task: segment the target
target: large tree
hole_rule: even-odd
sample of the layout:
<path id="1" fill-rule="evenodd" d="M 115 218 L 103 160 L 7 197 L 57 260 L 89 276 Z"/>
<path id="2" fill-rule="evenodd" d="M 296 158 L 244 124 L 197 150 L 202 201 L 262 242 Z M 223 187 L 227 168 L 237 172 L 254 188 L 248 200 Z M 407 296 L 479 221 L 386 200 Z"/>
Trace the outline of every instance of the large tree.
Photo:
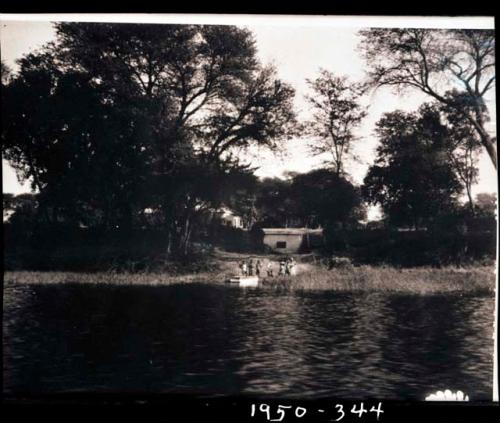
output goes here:
<path id="1" fill-rule="evenodd" d="M 262 145 L 274 148 L 287 138 L 294 125 L 292 106 L 293 89 L 277 79 L 274 70 L 258 63 L 252 34 L 248 30 L 227 26 L 161 25 L 61 23 L 56 25 L 58 39 L 46 48 L 44 53 L 30 56 L 29 61 L 44 60 L 48 63 L 46 76 L 49 80 L 37 99 L 43 110 L 51 110 L 56 117 L 57 127 L 48 132 L 44 130 L 46 122 L 53 122 L 37 114 L 37 108 L 26 106 L 38 119 L 25 134 L 36 153 L 41 140 L 47 152 L 58 143 L 65 152 L 70 144 L 83 150 L 77 155 L 101 164 L 100 172 L 84 172 L 72 162 L 71 166 L 80 177 L 79 185 L 85 185 L 85 178 L 97 178 L 108 183 L 112 209 L 121 208 L 129 215 L 135 207 L 149 207 L 163 215 L 165 227 L 169 232 L 169 248 L 185 252 L 189 240 L 191 223 L 198 210 L 220 200 L 212 196 L 224 179 L 242 167 L 235 153 L 252 145 Z M 15 110 L 14 114 L 20 124 L 9 133 L 10 159 L 18 169 L 28 170 L 31 175 L 45 175 L 47 166 L 24 159 L 38 157 L 26 151 L 25 143 L 17 134 L 26 115 L 25 111 Z M 69 76 L 81 79 L 82 84 L 75 84 L 72 95 L 62 93 L 58 101 L 48 102 L 61 85 L 57 81 Z M 64 103 L 80 97 L 80 87 L 96 100 L 77 111 L 69 108 L 67 113 L 60 109 Z M 78 128 L 76 136 L 71 130 L 65 138 L 59 135 L 67 132 L 67 120 L 82 120 L 77 124 L 90 127 L 84 131 Z M 68 171 L 54 167 L 53 174 L 64 178 Z M 58 183 L 55 177 L 42 188 L 49 190 Z M 67 168 L 67 154 L 59 161 Z M 26 85 L 20 76 L 13 84 Z M 17 106 L 14 95 L 11 104 L 14 110 Z M 106 178 L 106 173 L 116 174 L 116 178 Z M 85 150 L 87 145 L 93 145 L 91 152 Z M 95 122 L 87 116 L 95 116 Z M 25 86 L 26 93 L 32 88 Z"/>
<path id="2" fill-rule="evenodd" d="M 496 139 L 487 129 L 488 113 L 484 96 L 495 87 L 495 35 L 493 30 L 445 30 L 409 28 L 405 29 L 376 29 L 362 30 L 360 34 L 362 39 L 360 45 L 364 53 L 369 70 L 370 83 L 374 86 L 391 86 L 398 89 L 407 88 L 414 88 L 428 95 L 441 103 L 451 107 L 472 125 L 496 170 L 497 166 Z M 452 90 L 460 95 L 449 95 Z"/>
<path id="3" fill-rule="evenodd" d="M 137 204 L 137 197 L 140 192 L 140 182 L 144 177 L 146 160 L 145 153 L 136 144 L 138 136 L 136 122 L 132 113 L 117 112 L 115 107 L 104 102 L 98 90 L 92 86 L 89 76 L 81 71 L 62 69 L 57 65 L 53 52 L 38 53 L 21 58 L 19 72 L 4 89 L 2 103 L 2 139 L 4 146 L 3 155 L 14 167 L 22 179 L 30 180 L 33 190 L 39 192 L 41 205 L 49 221 L 55 221 L 58 214 L 64 213 L 66 219 L 81 220 L 85 204 L 101 210 L 104 226 L 117 225 L 122 218 L 129 219 L 131 205 Z"/>
<path id="4" fill-rule="evenodd" d="M 497 195 L 494 193 L 480 193 L 476 195 L 476 202 L 477 210 L 479 215 L 486 216 L 494 218 L 497 213 Z"/>
<path id="5" fill-rule="evenodd" d="M 313 94 L 306 97 L 313 113 L 312 117 L 305 125 L 306 133 L 314 138 L 311 147 L 313 154 L 318 155 L 327 154 L 331 157 L 327 162 L 338 176 L 342 175 L 345 170 L 345 162 L 352 154 L 352 144 L 355 139 L 354 131 L 359 125 L 366 114 L 359 101 L 362 92 L 361 85 L 350 82 L 346 76 L 336 76 L 323 68 L 316 79 L 307 81 Z"/>
<path id="6" fill-rule="evenodd" d="M 330 169 L 319 169 L 301 174 L 293 174 L 287 179 L 265 179 L 258 185 L 256 207 L 261 226 L 287 227 L 314 227 L 332 225 L 338 225 L 344 227 L 354 224 L 365 217 L 365 211 L 362 201 L 359 188 L 346 179 Z"/>
<path id="7" fill-rule="evenodd" d="M 229 26 L 153 25 L 119 24 L 80 24 L 64 23 L 57 26 L 63 56 L 69 62 L 88 71 L 105 91 L 112 96 L 135 96 L 148 99 L 159 105 L 157 111 L 163 138 L 170 137 L 170 142 L 184 142 L 186 138 L 210 158 L 219 160 L 234 147 L 245 147 L 252 143 L 275 147 L 277 142 L 286 139 L 294 119 L 291 104 L 294 92 L 290 86 L 278 80 L 273 67 L 263 67 L 258 62 L 252 34 L 247 30 Z"/>
<path id="8" fill-rule="evenodd" d="M 380 143 L 374 165 L 370 167 L 364 180 L 363 193 L 368 202 L 381 205 L 384 213 L 392 225 L 399 226 L 423 227 L 438 217 L 454 211 L 462 187 L 448 159 L 447 150 L 447 129 L 441 122 L 439 114 L 435 109 L 423 106 L 417 113 L 407 113 L 400 111 L 385 114 L 378 122 L 376 130 Z"/>
<path id="9" fill-rule="evenodd" d="M 337 225 L 344 228 L 357 223 L 365 218 L 365 210 L 361 197 L 360 189 L 352 184 L 350 181 L 330 169 L 318 169 L 303 174 L 299 174 L 294 177 L 291 189 L 297 205 L 297 216 L 310 227 L 321 226 L 333 226 Z"/>
<path id="10" fill-rule="evenodd" d="M 457 113 L 457 108 L 444 104 L 434 104 L 432 107 L 440 112 L 441 118 L 443 123 L 446 127 L 447 132 L 446 143 L 446 149 L 450 163 L 456 175 L 463 186 L 466 195 L 468 200 L 468 207 L 471 214 L 475 212 L 472 190 L 473 184 L 477 182 L 479 171 L 477 167 L 481 145 L 478 135 L 469 121 L 463 118 L 463 112 Z M 459 98 L 454 101 L 459 102 Z M 466 108 L 467 104 L 462 107 Z M 461 95 L 456 94 L 457 97 Z"/>
<path id="11" fill-rule="evenodd" d="M 292 182 L 291 178 L 286 179 L 274 178 L 266 178 L 259 183 L 257 188 L 256 199 L 256 206 L 258 219 L 261 226 L 280 227 L 292 227 L 297 225 L 302 226 L 303 222 L 299 221 L 297 217 L 296 205 L 296 200 L 292 194 L 291 187 Z"/>

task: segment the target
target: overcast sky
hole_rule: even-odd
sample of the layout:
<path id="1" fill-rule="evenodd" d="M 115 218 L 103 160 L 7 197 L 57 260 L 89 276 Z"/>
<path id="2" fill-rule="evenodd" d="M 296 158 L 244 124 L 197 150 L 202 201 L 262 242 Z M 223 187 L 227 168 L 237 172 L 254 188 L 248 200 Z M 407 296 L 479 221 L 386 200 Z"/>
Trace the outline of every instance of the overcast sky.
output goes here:
<path id="1" fill-rule="evenodd" d="M 312 18 L 283 20 L 274 20 L 268 17 L 266 20 L 244 19 L 233 22 L 250 29 L 255 35 L 259 56 L 262 63 L 273 63 L 276 67 L 280 78 L 289 83 L 297 90 L 295 104 L 300 116 L 305 116 L 307 110 L 304 97 L 308 92 L 306 79 L 314 79 L 321 67 L 340 75 L 346 75 L 353 80 L 361 80 L 364 76 L 365 65 L 357 50 L 359 43 L 358 33 L 361 20 L 343 19 Z M 424 95 L 414 91 L 402 96 L 395 95 L 386 89 L 381 89 L 363 100 L 369 114 L 357 132 L 359 139 L 355 146 L 355 152 L 361 157 L 361 162 L 348 163 L 347 169 L 355 182 L 361 183 L 369 165 L 373 161 L 377 142 L 373 133 L 375 123 L 383 113 L 398 109 L 407 110 L 415 110 L 424 101 L 428 100 Z M 54 33 L 52 26 L 49 22 L 15 21 L 1 21 L 1 56 L 8 66 L 15 69 L 15 60 L 53 39 Z M 285 171 L 305 172 L 321 164 L 322 158 L 314 157 L 308 154 L 307 139 L 296 139 L 289 142 L 286 154 L 282 157 L 277 157 L 263 151 L 253 151 L 248 155 L 252 163 L 259 166 L 257 176 L 282 176 Z M 474 193 L 485 192 L 496 192 L 496 173 L 487 155 L 482 153 L 480 160 L 480 175 L 479 182 L 474 188 Z M 22 186 L 6 161 L 2 160 L 3 170 L 3 192 L 20 193 L 29 191 L 29 185 Z M 492 116 L 495 116 L 495 106 L 494 89 L 487 100 Z M 491 122 L 491 130 L 496 136 L 496 122 Z M 443 23 L 456 22 L 450 18 Z M 224 21 L 233 23 L 232 17 Z"/>

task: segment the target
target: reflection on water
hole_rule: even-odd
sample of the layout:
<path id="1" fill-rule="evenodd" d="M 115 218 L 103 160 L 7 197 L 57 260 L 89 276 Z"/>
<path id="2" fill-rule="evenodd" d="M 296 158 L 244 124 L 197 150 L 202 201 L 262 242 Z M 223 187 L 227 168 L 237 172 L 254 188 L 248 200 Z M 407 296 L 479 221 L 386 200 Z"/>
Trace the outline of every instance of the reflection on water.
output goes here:
<path id="1" fill-rule="evenodd" d="M 4 287 L 4 390 L 13 393 L 92 392 L 148 392 L 205 393 L 217 395 L 240 394 L 257 394 L 269 397 L 314 397 L 411 399 L 422 400 L 429 392 L 448 388 L 467 392 L 472 400 L 490 399 L 492 383 L 493 325 L 494 299 L 482 297 L 442 296 L 415 296 L 322 292 L 278 292 L 259 289 L 238 289 L 219 285 L 194 284 L 163 287 L 102 287 L 78 285 L 53 286 L 25 285 Z"/>

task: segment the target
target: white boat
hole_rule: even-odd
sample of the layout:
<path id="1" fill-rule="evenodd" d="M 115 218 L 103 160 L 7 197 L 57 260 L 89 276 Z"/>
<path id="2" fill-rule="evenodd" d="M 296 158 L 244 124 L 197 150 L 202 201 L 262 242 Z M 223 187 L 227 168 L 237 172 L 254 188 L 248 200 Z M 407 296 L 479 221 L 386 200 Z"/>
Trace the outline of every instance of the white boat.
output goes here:
<path id="1" fill-rule="evenodd" d="M 257 276 L 233 276 L 235 277 L 231 277 L 228 281 L 230 283 L 238 284 L 240 286 L 256 286 L 258 285 L 259 277 Z"/>

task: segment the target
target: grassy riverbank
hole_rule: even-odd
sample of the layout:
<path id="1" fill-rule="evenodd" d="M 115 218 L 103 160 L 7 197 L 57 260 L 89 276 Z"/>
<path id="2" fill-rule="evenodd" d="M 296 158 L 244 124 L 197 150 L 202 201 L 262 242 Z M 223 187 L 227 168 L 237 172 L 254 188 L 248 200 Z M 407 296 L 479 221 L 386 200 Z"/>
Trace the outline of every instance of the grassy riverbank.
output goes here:
<path id="1" fill-rule="evenodd" d="M 495 277 L 494 268 L 489 266 L 474 266 L 466 268 L 447 267 L 438 269 L 427 267 L 401 269 L 385 266 L 363 266 L 340 268 L 329 270 L 322 265 L 298 262 L 296 277 L 263 278 L 261 285 L 264 289 L 349 291 L 354 292 L 368 291 L 421 294 L 448 293 L 493 294 L 495 289 Z M 75 283 L 84 284 L 147 285 L 152 286 L 199 282 L 206 283 L 222 283 L 230 276 L 237 272 L 237 265 L 242 256 L 235 254 L 227 254 L 216 257 L 214 270 L 172 275 L 164 272 L 117 272 L 113 271 L 88 273 L 84 272 L 32 271 L 7 271 L 4 275 L 4 284 L 62 284 Z M 276 265 L 274 256 L 260 256 L 264 270 L 270 260 Z"/>
<path id="2" fill-rule="evenodd" d="M 284 285 L 289 289 L 310 290 L 325 290 L 358 292 L 365 291 L 374 292 L 428 294 L 457 292 L 483 294 L 494 294 L 495 288 L 495 274 L 493 269 L 488 267 L 473 267 L 464 269 L 450 268 L 420 268 L 398 269 L 390 267 L 361 266 L 345 269 L 337 269 L 329 270 L 322 268 L 318 268 L 311 271 L 298 274 L 293 280 L 278 281 L 270 280 L 263 283 L 268 286 L 278 288 Z"/>

